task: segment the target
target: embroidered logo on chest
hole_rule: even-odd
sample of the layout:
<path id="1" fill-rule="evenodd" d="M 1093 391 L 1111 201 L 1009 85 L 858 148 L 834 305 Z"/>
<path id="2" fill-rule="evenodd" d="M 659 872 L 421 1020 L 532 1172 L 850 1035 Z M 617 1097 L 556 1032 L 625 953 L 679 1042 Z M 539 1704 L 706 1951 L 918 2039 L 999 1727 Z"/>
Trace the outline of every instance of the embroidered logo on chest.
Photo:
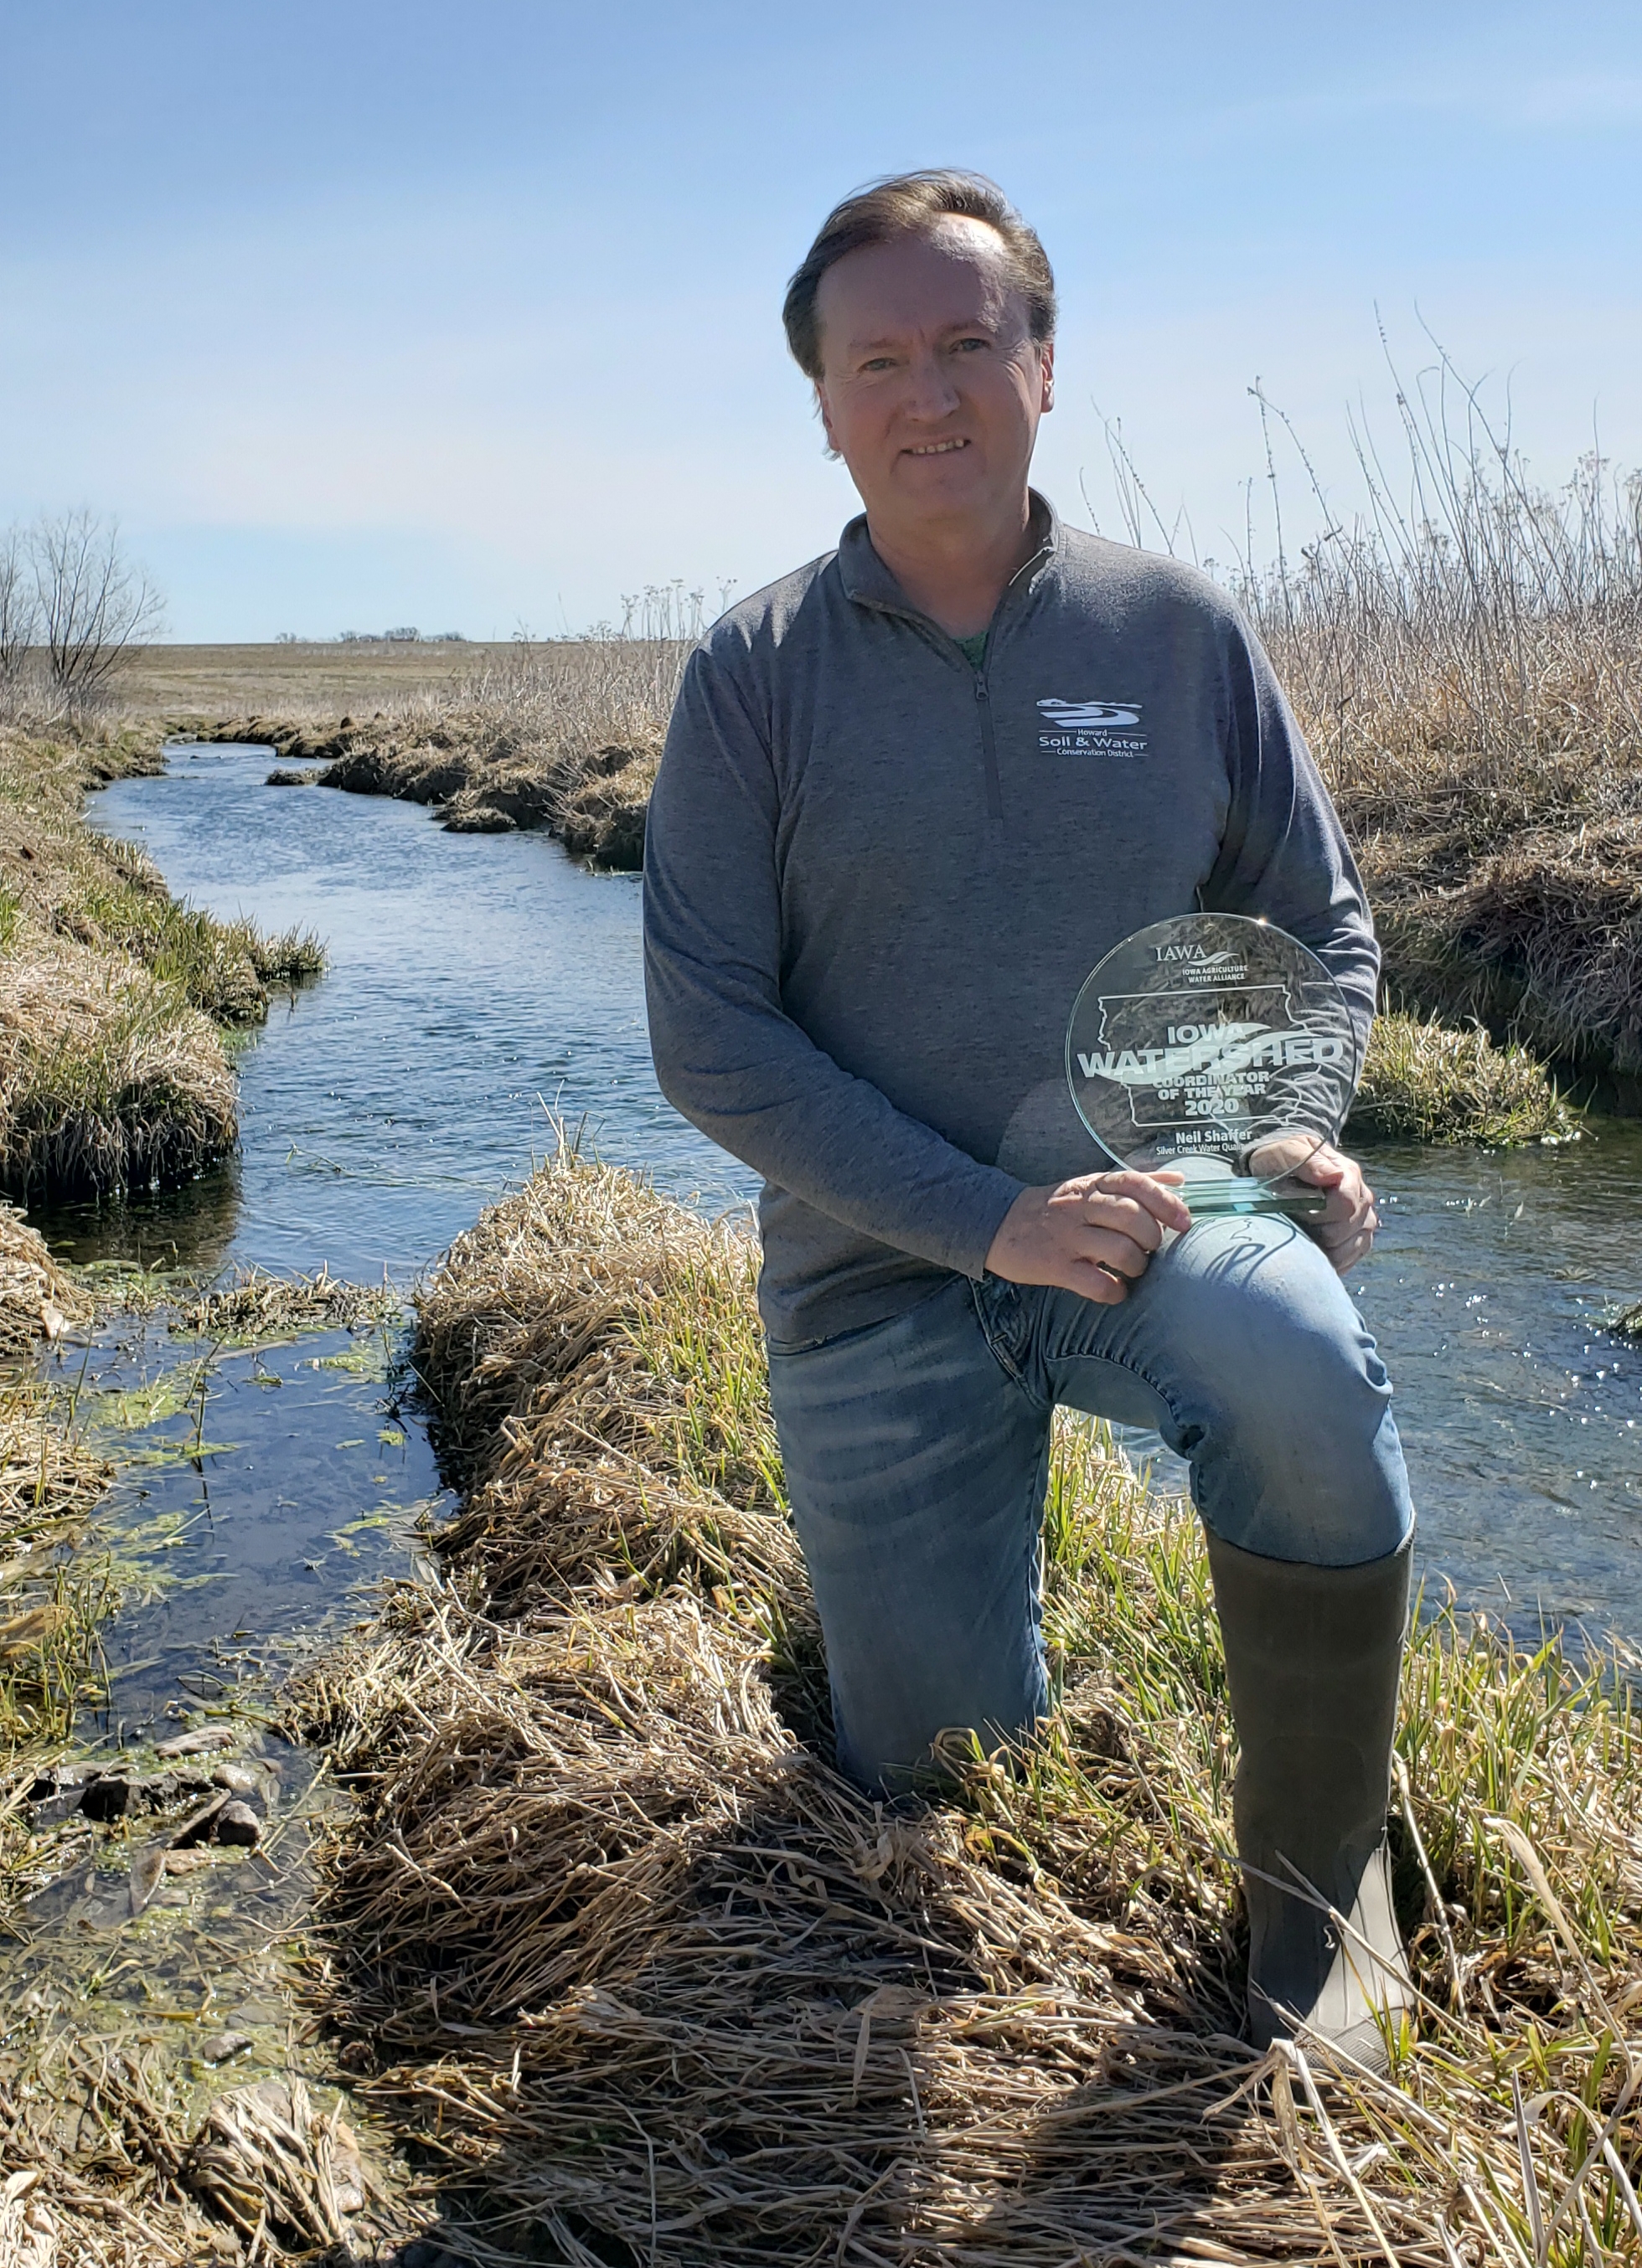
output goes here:
<path id="1" fill-rule="evenodd" d="M 1147 754 L 1148 741 L 1142 725 L 1142 705 L 1137 703 L 1087 700 L 1076 703 L 1048 696 L 1035 703 L 1039 717 L 1039 747 L 1041 752 L 1054 755 L 1098 755 L 1130 759 Z"/>

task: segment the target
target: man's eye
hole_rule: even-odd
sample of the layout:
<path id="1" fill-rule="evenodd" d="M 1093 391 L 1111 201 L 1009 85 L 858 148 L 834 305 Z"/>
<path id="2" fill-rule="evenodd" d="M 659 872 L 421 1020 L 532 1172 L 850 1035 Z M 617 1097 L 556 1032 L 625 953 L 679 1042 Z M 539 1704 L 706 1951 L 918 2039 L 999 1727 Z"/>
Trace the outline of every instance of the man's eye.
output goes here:
<path id="1" fill-rule="evenodd" d="M 991 342 L 982 335 L 961 338 L 954 342 L 954 352 L 965 353 L 987 349 Z"/>
<path id="2" fill-rule="evenodd" d="M 892 368 L 892 358 L 886 356 L 870 358 L 861 365 L 862 372 L 876 372 Z"/>

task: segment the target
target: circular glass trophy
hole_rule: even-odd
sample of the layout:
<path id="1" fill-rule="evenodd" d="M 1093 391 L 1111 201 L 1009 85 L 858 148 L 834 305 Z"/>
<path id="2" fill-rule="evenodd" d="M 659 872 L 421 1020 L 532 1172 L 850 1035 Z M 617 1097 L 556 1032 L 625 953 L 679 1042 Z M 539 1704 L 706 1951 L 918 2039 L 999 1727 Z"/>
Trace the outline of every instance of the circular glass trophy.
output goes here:
<path id="1" fill-rule="evenodd" d="M 1067 1035 L 1067 1075 L 1074 1104 L 1088 1132 L 1116 1163 L 1147 1172 L 1173 1171 L 1184 1177 L 1180 1195 L 1195 1216 L 1275 1211 L 1304 1218 L 1321 1213 L 1327 1196 L 1294 1179 L 1296 1168 L 1337 1133 L 1352 1100 L 1358 1070 L 1358 1041 L 1343 998 L 1324 963 L 1297 939 L 1264 922 L 1237 915 L 1202 912 L 1162 922 L 1134 934 L 1102 959 L 1076 995 Z"/>

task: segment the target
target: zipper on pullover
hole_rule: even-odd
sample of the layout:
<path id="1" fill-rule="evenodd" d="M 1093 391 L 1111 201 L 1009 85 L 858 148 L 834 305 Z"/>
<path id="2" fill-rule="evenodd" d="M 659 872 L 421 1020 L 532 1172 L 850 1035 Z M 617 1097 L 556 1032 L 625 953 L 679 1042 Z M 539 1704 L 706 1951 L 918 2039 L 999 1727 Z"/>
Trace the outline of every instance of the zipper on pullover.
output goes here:
<path id="1" fill-rule="evenodd" d="M 975 695 L 978 709 L 987 806 L 990 818 L 1001 827 L 1004 816 L 993 719 L 987 682 L 982 671 L 977 671 L 974 677 Z"/>

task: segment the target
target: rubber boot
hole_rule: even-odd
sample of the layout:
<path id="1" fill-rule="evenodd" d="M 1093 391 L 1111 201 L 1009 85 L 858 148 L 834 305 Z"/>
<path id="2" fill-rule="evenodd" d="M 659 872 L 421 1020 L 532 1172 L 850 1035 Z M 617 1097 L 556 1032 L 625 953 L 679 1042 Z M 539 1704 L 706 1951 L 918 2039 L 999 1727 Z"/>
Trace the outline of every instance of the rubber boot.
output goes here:
<path id="1" fill-rule="evenodd" d="M 1209 1531 L 1208 1547 L 1224 1641 L 1232 1712 L 1241 1747 L 1232 1807 L 1249 1917 L 1249 2014 L 1251 2037 L 1262 2050 L 1276 2037 L 1296 2037 L 1313 2047 L 1334 2042 L 1371 2069 L 1384 2070 L 1388 2058 L 1374 2011 L 1412 2008 L 1415 1998 L 1392 1903 L 1386 1826 L 1399 1673 L 1409 1607 L 1411 1539 L 1394 1555 L 1353 1567 L 1324 1567 L 1272 1560 L 1235 1548 Z M 1320 1897 L 1351 1926 L 1343 1933 L 1313 1900 Z"/>

